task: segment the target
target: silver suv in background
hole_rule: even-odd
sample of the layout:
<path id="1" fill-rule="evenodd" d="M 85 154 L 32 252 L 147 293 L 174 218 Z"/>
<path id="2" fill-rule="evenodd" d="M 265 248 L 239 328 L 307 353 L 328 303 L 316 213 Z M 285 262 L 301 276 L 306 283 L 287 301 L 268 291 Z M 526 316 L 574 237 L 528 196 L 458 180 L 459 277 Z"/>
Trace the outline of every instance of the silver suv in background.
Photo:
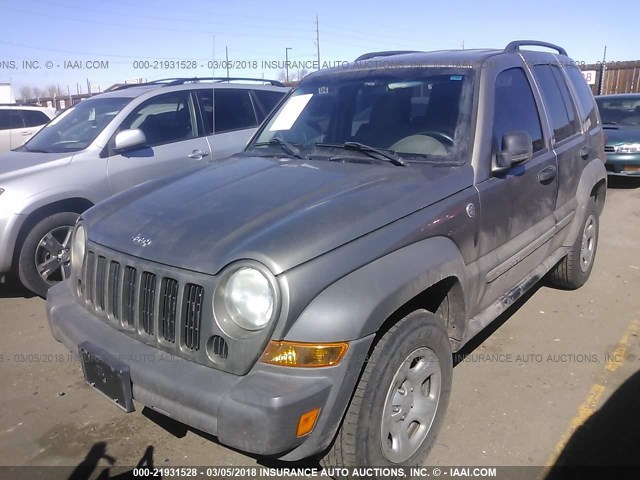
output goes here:
<path id="1" fill-rule="evenodd" d="M 289 90 L 278 82 L 247 79 L 171 79 L 124 87 L 84 100 L 56 117 L 23 146 L 0 156 L 0 275 L 13 270 L 25 287 L 42 296 L 52 284 L 69 277 L 69 255 L 71 231 L 78 215 L 105 198 L 154 178 L 164 176 L 226 157 L 243 149 L 257 127 Z"/>
<path id="2" fill-rule="evenodd" d="M 55 110 L 51 108 L 27 105 L 7 104 L 0 104 L 0 152 L 5 152 L 21 146 L 55 116 Z"/>

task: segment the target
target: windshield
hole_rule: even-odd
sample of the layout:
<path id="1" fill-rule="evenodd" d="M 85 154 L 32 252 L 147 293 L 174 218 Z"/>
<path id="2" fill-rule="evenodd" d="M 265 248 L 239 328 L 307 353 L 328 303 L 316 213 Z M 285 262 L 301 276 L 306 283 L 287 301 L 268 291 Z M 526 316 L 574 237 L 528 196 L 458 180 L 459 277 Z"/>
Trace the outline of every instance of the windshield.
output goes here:
<path id="1" fill-rule="evenodd" d="M 247 149 L 255 153 L 283 154 L 283 141 L 299 155 L 311 158 L 315 155 L 364 156 L 372 151 L 353 147 L 355 143 L 394 153 L 403 160 L 450 160 L 464 148 L 468 139 L 469 123 L 471 115 L 472 83 L 473 70 L 467 69 L 424 68 L 418 69 L 401 68 L 370 72 L 352 72 L 310 79 L 299 86 L 264 127 Z"/>
<path id="2" fill-rule="evenodd" d="M 98 135 L 124 106 L 129 102 L 131 98 L 98 97 L 84 100 L 63 112 L 52 120 L 29 141 L 22 148 L 27 151 L 42 152 L 74 152 L 82 150 L 88 147 Z"/>
<path id="3" fill-rule="evenodd" d="M 633 125 L 640 125 L 640 95 L 633 97 L 619 97 L 621 98 L 606 97 L 596 98 L 602 122 L 606 124 Z"/>

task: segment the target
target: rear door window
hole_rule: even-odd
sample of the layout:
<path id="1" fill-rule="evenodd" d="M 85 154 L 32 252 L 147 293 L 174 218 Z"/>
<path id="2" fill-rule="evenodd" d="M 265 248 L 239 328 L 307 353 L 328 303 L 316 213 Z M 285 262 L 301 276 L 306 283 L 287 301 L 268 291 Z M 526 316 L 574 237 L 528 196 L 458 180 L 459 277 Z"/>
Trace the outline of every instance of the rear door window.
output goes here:
<path id="1" fill-rule="evenodd" d="M 535 65 L 533 69 L 534 76 L 540 88 L 550 120 L 556 142 L 560 142 L 565 139 L 570 137 L 579 131 L 579 125 L 576 119 L 569 92 L 558 68 L 550 65 Z"/>
<path id="2" fill-rule="evenodd" d="M 219 133 L 256 127 L 259 124 L 257 118 L 250 95 L 249 90 L 220 88 L 214 89 L 215 133 Z"/>

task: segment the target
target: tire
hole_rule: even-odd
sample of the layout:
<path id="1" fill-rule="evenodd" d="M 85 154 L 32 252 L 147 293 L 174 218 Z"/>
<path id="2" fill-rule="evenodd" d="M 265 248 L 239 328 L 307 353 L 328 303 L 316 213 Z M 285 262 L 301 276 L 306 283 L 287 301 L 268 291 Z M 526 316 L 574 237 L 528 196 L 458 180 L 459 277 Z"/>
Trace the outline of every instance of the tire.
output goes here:
<path id="1" fill-rule="evenodd" d="M 591 273 L 596 255 L 599 232 L 599 218 L 597 206 L 593 197 L 590 197 L 586 210 L 584 219 L 579 231 L 576 239 L 569 252 L 548 274 L 548 282 L 552 287 L 568 290 L 573 290 L 579 288 L 586 283 Z"/>
<path id="2" fill-rule="evenodd" d="M 440 319 L 425 310 L 419 310 L 409 314 L 393 326 L 379 339 L 365 367 L 333 444 L 321 461 L 324 466 L 337 468 L 370 465 L 384 467 L 401 467 L 422 465 L 431 449 L 444 417 L 449 400 L 452 378 L 452 354 L 449 339 Z"/>
<path id="3" fill-rule="evenodd" d="M 70 212 L 64 212 L 52 215 L 41 220 L 33 226 L 25 238 L 19 254 L 17 270 L 20 281 L 29 290 L 44 298 L 49 288 L 56 283 L 67 278 L 70 270 L 70 261 L 71 233 L 79 214 Z"/>

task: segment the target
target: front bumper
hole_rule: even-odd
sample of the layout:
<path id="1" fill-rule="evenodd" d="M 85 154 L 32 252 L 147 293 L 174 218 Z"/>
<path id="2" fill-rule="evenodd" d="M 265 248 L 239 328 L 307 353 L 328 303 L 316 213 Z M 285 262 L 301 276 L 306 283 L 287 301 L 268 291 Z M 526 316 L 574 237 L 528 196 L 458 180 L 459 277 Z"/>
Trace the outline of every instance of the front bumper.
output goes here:
<path id="1" fill-rule="evenodd" d="M 609 153 L 607 155 L 607 160 L 605 167 L 609 175 L 630 176 L 640 176 L 640 154 L 631 154 Z"/>
<path id="2" fill-rule="evenodd" d="M 78 352 L 78 344 L 88 341 L 130 365 L 133 399 L 167 416 L 215 436 L 223 444 L 255 454 L 276 456 L 286 460 L 296 460 L 313 455 L 325 449 L 334 437 L 354 388 L 373 336 L 351 342 L 347 355 L 340 364 L 334 367 L 314 369 L 288 368 L 257 363 L 247 375 L 238 376 L 185 360 L 145 344 L 114 329 L 97 318 L 75 301 L 69 280 L 49 289 L 47 300 L 47 313 L 53 336 L 74 352 Z M 321 409 L 320 416 L 313 431 L 305 437 L 297 437 L 296 432 L 298 421 L 301 415 L 317 407 Z"/>
<path id="3" fill-rule="evenodd" d="M 7 273 L 11 269 L 15 246 L 18 233 L 26 217 L 25 215 L 11 214 L 4 214 L 0 213 L 0 273 Z"/>

